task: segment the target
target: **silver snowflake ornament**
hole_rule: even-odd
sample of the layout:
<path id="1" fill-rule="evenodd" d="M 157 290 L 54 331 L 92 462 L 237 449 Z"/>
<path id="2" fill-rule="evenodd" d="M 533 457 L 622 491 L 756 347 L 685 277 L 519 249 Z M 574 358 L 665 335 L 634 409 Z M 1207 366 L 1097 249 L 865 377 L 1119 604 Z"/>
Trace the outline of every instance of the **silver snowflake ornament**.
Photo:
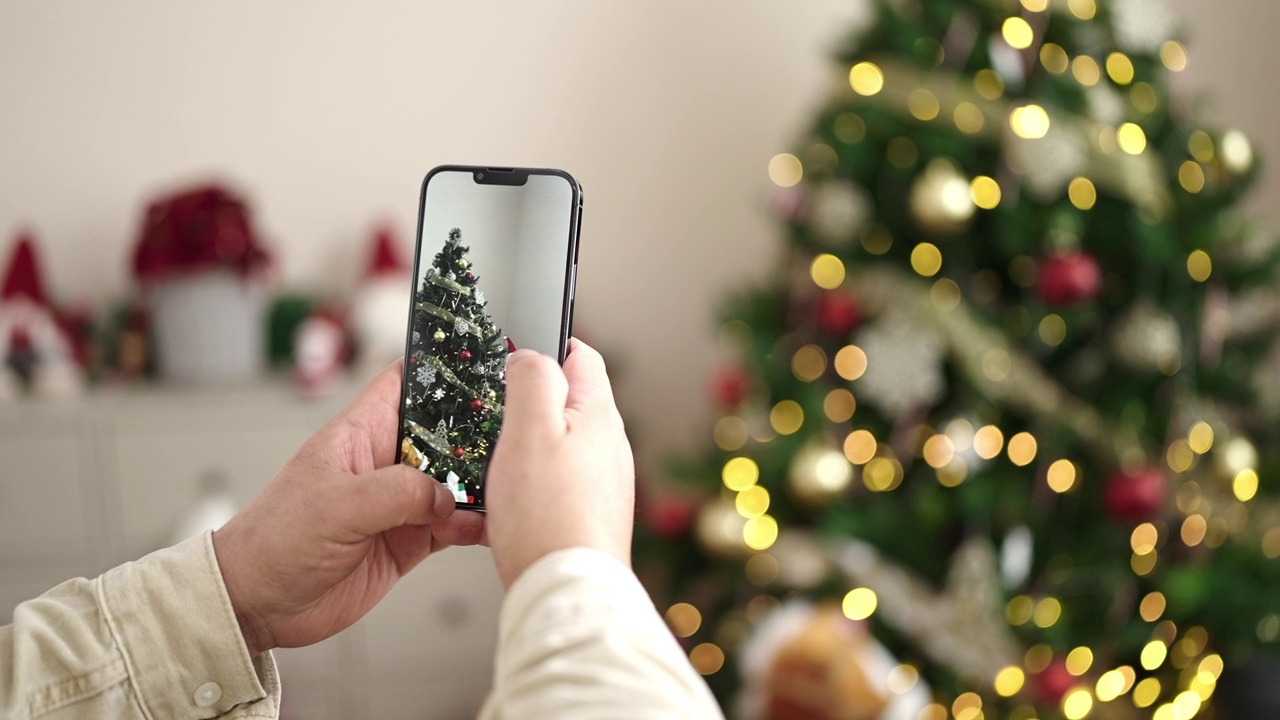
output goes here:
<path id="1" fill-rule="evenodd" d="M 864 397 L 891 417 L 899 417 L 908 412 L 931 404 L 940 398 L 945 389 L 945 380 L 943 374 L 943 347 L 939 339 L 905 312 L 891 312 L 860 334 L 858 344 L 867 356 L 867 368 L 863 376 L 856 382 L 859 396 Z"/>
<path id="2" fill-rule="evenodd" d="M 474 297 L 476 303 L 481 305 L 485 304 L 485 297 L 482 291 L 476 290 Z"/>
<path id="3" fill-rule="evenodd" d="M 437 388 L 433 395 L 432 395 L 435 400 L 440 400 L 444 397 L 445 391 L 441 388 Z"/>
<path id="4" fill-rule="evenodd" d="M 426 365 L 418 367 L 415 376 L 417 382 L 427 388 L 435 382 L 437 372 L 435 366 Z"/>
<path id="5" fill-rule="evenodd" d="M 457 334 L 465 334 L 471 331 L 471 325 L 467 320 L 460 318 L 456 318 L 454 325 L 454 329 Z"/>

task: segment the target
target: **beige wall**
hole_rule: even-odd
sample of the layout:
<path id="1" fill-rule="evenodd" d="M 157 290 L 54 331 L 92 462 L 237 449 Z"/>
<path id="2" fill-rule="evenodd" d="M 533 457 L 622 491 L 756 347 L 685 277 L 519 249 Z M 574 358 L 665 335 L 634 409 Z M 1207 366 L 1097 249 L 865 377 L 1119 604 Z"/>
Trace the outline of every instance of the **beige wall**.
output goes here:
<path id="1" fill-rule="evenodd" d="M 707 416 L 703 379 L 713 362 L 712 309 L 731 287 L 768 273 L 779 244 L 762 206 L 767 191 L 764 165 L 805 126 L 829 79 L 824 51 L 863 4 L 841 0 L 579 2 L 249 2 L 0 0 L 0 239 L 23 223 L 39 229 L 57 295 L 102 300 L 127 290 L 126 258 L 144 197 L 177 181 L 223 174 L 251 192 L 288 284 L 337 295 L 350 289 L 368 226 L 389 216 L 409 235 L 420 177 L 441 162 L 547 165 L 570 169 L 587 188 L 578 309 L 580 327 L 627 367 L 619 388 L 642 446 L 648 450 L 700 443 Z M 1269 87 L 1280 6 L 1263 0 L 1177 1 L 1191 21 L 1194 83 L 1209 90 L 1218 119 L 1249 131 L 1265 155 L 1280 159 L 1280 93 Z M 1270 179 L 1257 202 L 1280 221 L 1280 184 Z"/>

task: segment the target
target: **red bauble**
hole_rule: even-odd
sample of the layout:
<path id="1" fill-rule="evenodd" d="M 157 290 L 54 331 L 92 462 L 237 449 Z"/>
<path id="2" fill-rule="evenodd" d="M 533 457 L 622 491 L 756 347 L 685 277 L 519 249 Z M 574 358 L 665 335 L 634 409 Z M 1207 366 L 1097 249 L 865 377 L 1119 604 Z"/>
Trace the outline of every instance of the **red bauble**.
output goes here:
<path id="1" fill-rule="evenodd" d="M 750 392 L 751 380 L 749 373 L 740 366 L 727 366 L 714 371 L 710 384 L 712 399 L 717 405 L 728 408 L 735 407 L 741 404 Z"/>
<path id="2" fill-rule="evenodd" d="M 1169 485 L 1164 475 L 1158 468 L 1150 467 L 1133 472 L 1116 472 L 1108 478 L 1104 491 L 1104 506 L 1111 517 L 1127 523 L 1135 523 L 1148 520 L 1160 514 L 1168 499 Z"/>
<path id="3" fill-rule="evenodd" d="M 1035 676 L 1034 689 L 1035 694 L 1046 704 L 1057 704 L 1062 698 L 1078 681 L 1068 670 L 1065 661 L 1056 659 L 1051 662 L 1047 668 Z"/>
<path id="4" fill-rule="evenodd" d="M 1097 296 L 1101 288 L 1102 278 L 1101 270 L 1097 262 L 1091 255 L 1077 251 L 1057 253 L 1042 260 L 1037 270 L 1038 288 L 1040 296 L 1047 305 L 1068 305 L 1091 301 Z"/>
<path id="5" fill-rule="evenodd" d="M 692 526 L 697 513 L 697 505 L 686 498 L 674 495 L 666 495 L 655 499 L 649 506 L 645 515 L 646 523 L 654 533 L 662 537 L 670 539 L 681 537 L 687 533 Z"/>
<path id="6" fill-rule="evenodd" d="M 472 400 L 469 405 L 471 410 L 478 411 L 484 406 L 481 400 L 477 398 Z"/>
<path id="7" fill-rule="evenodd" d="M 508 354 L 516 352 L 516 347 L 514 343 L 510 337 L 507 337 L 506 339 Z"/>
<path id="8" fill-rule="evenodd" d="M 474 279 L 474 274 L 471 272 L 467 272 L 465 275 L 466 280 L 470 281 Z"/>
<path id="9" fill-rule="evenodd" d="M 472 355 L 470 351 L 466 349 L 462 349 L 459 353 L 459 359 L 464 362 L 469 361 Z"/>
<path id="10" fill-rule="evenodd" d="M 840 339 L 846 338 L 860 322 L 862 318 L 861 308 L 852 296 L 846 292 L 824 292 L 818 299 L 814 309 L 818 328 L 823 334 Z"/>
<path id="11" fill-rule="evenodd" d="M 455 458 L 462 458 L 465 453 L 464 448 L 460 447 L 455 447 L 453 450 L 453 454 Z"/>

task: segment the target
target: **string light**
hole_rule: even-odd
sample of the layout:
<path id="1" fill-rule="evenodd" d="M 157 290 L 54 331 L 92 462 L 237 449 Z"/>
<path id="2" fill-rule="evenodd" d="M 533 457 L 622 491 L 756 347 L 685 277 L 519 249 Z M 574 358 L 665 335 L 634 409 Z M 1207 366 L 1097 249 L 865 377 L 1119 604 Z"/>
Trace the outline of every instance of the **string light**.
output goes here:
<path id="1" fill-rule="evenodd" d="M 713 439 L 717 447 L 728 452 L 736 451 L 745 445 L 748 435 L 748 428 L 745 420 L 737 416 L 726 416 L 719 419 L 713 427 Z"/>
<path id="2" fill-rule="evenodd" d="M 1028 649 L 1024 657 L 1024 665 L 1030 673 L 1039 673 L 1047 669 L 1053 659 L 1053 653 L 1051 648 L 1045 644 L 1037 644 Z"/>
<path id="3" fill-rule="evenodd" d="M 690 653 L 690 662 L 699 673 L 705 676 L 715 674 L 723 667 L 725 656 L 722 650 L 716 645 L 712 643 L 703 643 L 696 646 Z"/>
<path id="4" fill-rule="evenodd" d="M 1110 702 L 1127 693 L 1132 686 L 1135 678 L 1132 668 L 1126 666 L 1108 671 L 1100 675 L 1095 687 L 1095 692 L 1099 701 L 1104 702 Z"/>
<path id="5" fill-rule="evenodd" d="M 1062 609 L 1060 601 L 1052 597 L 1047 597 L 1042 599 L 1037 603 L 1033 613 L 1033 621 L 1036 626 L 1043 629 L 1051 627 L 1057 623 L 1060 618 Z"/>
<path id="6" fill-rule="evenodd" d="M 770 503 L 770 495 L 766 489 L 758 485 L 753 485 L 740 492 L 735 499 L 735 508 L 742 517 L 749 519 L 761 516 L 768 510 Z"/>
<path id="7" fill-rule="evenodd" d="M 700 612 L 692 605 L 684 602 L 672 605 L 665 614 L 665 618 L 674 635 L 679 638 L 685 638 L 691 636 L 697 632 L 701 625 L 702 619 Z"/>
<path id="8" fill-rule="evenodd" d="M 792 358 L 791 367 L 794 376 L 803 382 L 812 382 L 820 378 L 825 373 L 827 361 L 825 352 L 818 345 L 810 344 L 798 349 Z"/>
<path id="9" fill-rule="evenodd" d="M 998 695 L 1005 697 L 1011 697 L 1020 692 L 1025 682 L 1025 676 L 1021 668 L 1014 666 L 1007 666 L 998 671 L 993 681 L 993 687 Z"/>
<path id="10" fill-rule="evenodd" d="M 929 466 L 936 469 L 944 467 L 950 463 L 955 456 L 955 450 L 950 438 L 943 434 L 934 434 L 924 444 L 922 452 L 924 459 Z"/>
<path id="11" fill-rule="evenodd" d="M 1191 278 L 1197 282 L 1206 282 L 1212 273 L 1212 261 L 1208 253 L 1202 250 L 1196 250 L 1189 254 L 1187 261 L 1187 271 Z"/>
<path id="12" fill-rule="evenodd" d="M 1236 498 L 1241 502 L 1248 502 L 1255 497 L 1258 489 L 1259 481 L 1259 477 L 1256 471 L 1250 468 L 1246 468 L 1235 475 L 1232 482 L 1232 491 Z"/>
<path id="13" fill-rule="evenodd" d="M 1195 465 L 1197 458 L 1186 439 L 1178 438 L 1172 442 L 1166 452 L 1166 461 L 1171 470 L 1177 473 L 1185 472 Z"/>
<path id="14" fill-rule="evenodd" d="M 853 66 L 849 73 L 849 81 L 853 90 L 859 94 L 870 97 L 878 94 L 883 89 L 885 80 L 883 72 L 875 63 L 863 61 Z"/>
<path id="15" fill-rule="evenodd" d="M 778 527 L 776 520 L 772 517 L 767 514 L 748 519 L 743 528 L 743 539 L 748 548 L 759 551 L 766 550 L 772 546 L 777 539 Z"/>
<path id="16" fill-rule="evenodd" d="M 891 164 L 900 169 L 909 169 L 916 165 L 920 156 L 917 146 L 910 138 L 899 136 L 890 140 L 886 147 L 886 156 Z"/>
<path id="17" fill-rule="evenodd" d="M 892 235 L 887 228 L 879 224 L 873 224 L 861 235 L 860 243 L 867 252 L 873 255 L 884 255 L 891 249 L 893 241 Z"/>
<path id="18" fill-rule="evenodd" d="M 1039 324 L 1038 329 L 1040 340 L 1050 347 L 1056 347 L 1062 343 L 1065 339 L 1067 330 L 1064 319 L 1060 316 L 1054 313 L 1050 313 L 1043 318 Z"/>
<path id="19" fill-rule="evenodd" d="M 1153 591 L 1144 596 L 1139 606 L 1139 613 L 1141 618 L 1148 623 L 1155 622 L 1163 615 L 1166 607 L 1166 600 L 1163 594 L 1158 591 Z"/>
<path id="20" fill-rule="evenodd" d="M 1197 162 L 1189 160 L 1182 163 L 1179 169 L 1178 176 L 1180 186 L 1187 192 L 1191 194 L 1197 194 L 1202 191 L 1206 183 L 1206 178 L 1203 167 Z"/>
<path id="21" fill-rule="evenodd" d="M 1066 670 L 1073 676 L 1080 676 L 1088 672 L 1093 663 L 1094 658 L 1092 650 L 1087 647 L 1081 646 L 1075 648 L 1068 653 L 1065 662 Z"/>
<path id="22" fill-rule="evenodd" d="M 974 720 L 981 714 L 982 700 L 978 694 L 973 692 L 966 692 L 961 694 L 953 701 L 952 708 L 952 712 L 956 720 Z"/>
<path id="23" fill-rule="evenodd" d="M 865 373 L 867 366 L 867 358 L 864 351 L 853 345 L 848 345 L 837 352 L 834 363 L 837 374 L 844 379 L 850 381 L 857 380 Z"/>
<path id="24" fill-rule="evenodd" d="M 886 687 L 893 693 L 897 695 L 903 695 L 909 692 L 917 686 L 919 679 L 919 672 L 914 666 L 907 664 L 901 664 L 894 667 L 889 673 L 886 679 Z"/>
<path id="25" fill-rule="evenodd" d="M 833 423 L 844 423 L 851 419 L 855 412 L 857 405 L 853 394 L 845 388 L 838 388 L 831 391 L 825 396 L 823 406 L 826 417 Z"/>
<path id="26" fill-rule="evenodd" d="M 1078 19 L 1087 21 L 1091 20 L 1096 16 L 1097 10 L 1097 6 L 1095 0 L 1068 0 L 1068 8 Z"/>
<path id="27" fill-rule="evenodd" d="M 1077 474 L 1075 466 L 1067 459 L 1058 459 L 1051 464 L 1046 475 L 1047 483 L 1054 492 L 1061 494 L 1068 492 L 1074 487 Z"/>
<path id="28" fill-rule="evenodd" d="M 1092 57 L 1085 55 L 1080 55 L 1072 63 L 1072 73 L 1076 80 L 1082 85 L 1088 87 L 1092 87 L 1098 84 L 1101 79 L 1101 69 L 1097 61 Z"/>
<path id="29" fill-rule="evenodd" d="M 1049 0 L 1021 0 L 1021 4 L 1030 12 L 1043 12 L 1048 9 Z"/>
<path id="30" fill-rule="evenodd" d="M 857 621 L 865 620 L 875 612 L 878 604 L 877 594 L 869 588 L 859 587 L 851 590 L 845 595 L 842 601 L 842 611 L 849 619 Z"/>
<path id="31" fill-rule="evenodd" d="M 1031 621 L 1035 606 L 1035 602 L 1030 596 L 1024 595 L 1014 596 L 1006 605 L 1005 610 L 1005 617 L 1007 622 L 1012 626 L 1019 626 L 1024 625 Z"/>
<path id="32" fill-rule="evenodd" d="M 972 180 L 970 186 L 970 193 L 974 204 L 981 209 L 988 210 L 996 209 L 1002 198 L 1002 194 L 999 184 L 993 178 L 979 175 Z"/>
<path id="33" fill-rule="evenodd" d="M 787 153 L 782 153 L 774 156 L 769 162 L 768 173 L 771 180 L 777 186 L 786 188 L 796 186 L 803 177 L 803 167 L 799 159 L 794 155 Z"/>
<path id="34" fill-rule="evenodd" d="M 915 247 L 911 254 L 911 263 L 913 270 L 923 277 L 932 277 L 941 270 L 942 258 L 940 250 L 933 243 L 923 242 Z"/>
<path id="35" fill-rule="evenodd" d="M 1164 642 L 1157 640 L 1152 640 L 1145 645 L 1140 656 L 1140 661 L 1143 668 L 1149 671 L 1153 671 L 1160 667 L 1164 662 L 1167 656 L 1167 648 Z"/>
<path id="36" fill-rule="evenodd" d="M 864 429 L 852 431 L 843 442 L 843 450 L 847 459 L 855 465 L 864 465 L 874 457 L 878 444 L 874 436 L 868 431 Z"/>
<path id="37" fill-rule="evenodd" d="M 838 257 L 828 253 L 816 255 L 810 266 L 810 272 L 811 278 L 816 285 L 825 290 L 833 290 L 840 287 L 843 283 L 846 275 L 846 270 L 844 264 Z"/>
<path id="38" fill-rule="evenodd" d="M 888 456 L 876 456 L 867 461 L 863 469 L 862 477 L 865 487 L 874 492 L 888 492 L 898 488 L 903 478 L 903 468 L 896 458 Z"/>
<path id="39" fill-rule="evenodd" d="M 1024 50 L 1030 47 L 1034 40 L 1034 32 L 1029 23 L 1021 17 L 1014 16 L 1006 19 L 1002 27 L 1002 34 L 1007 44 L 1015 49 Z"/>
<path id="40" fill-rule="evenodd" d="M 1157 562 L 1157 554 L 1154 552 L 1146 554 L 1135 554 L 1131 556 L 1130 564 L 1131 568 L 1135 575 L 1142 577 L 1151 573 L 1154 569 Z"/>
<path id="41" fill-rule="evenodd" d="M 908 108 L 913 117 L 921 121 L 927 122 L 936 119 L 940 112 L 940 104 L 936 95 L 928 89 L 921 88 L 913 91 L 908 98 Z"/>
<path id="42" fill-rule="evenodd" d="M 1077 209 L 1084 211 L 1090 210 L 1095 206 L 1097 199 L 1097 193 L 1095 185 L 1088 178 L 1078 177 L 1071 181 L 1068 190 L 1068 195 L 1071 202 Z"/>
<path id="43" fill-rule="evenodd" d="M 987 100 L 995 100 L 999 99 L 1003 96 L 1005 89 L 1005 85 L 1003 80 L 998 73 L 990 69 L 983 69 L 976 72 L 974 82 L 975 88 L 979 95 Z"/>
<path id="44" fill-rule="evenodd" d="M 1147 678 L 1137 684 L 1133 693 L 1133 700 L 1136 707 L 1141 708 L 1145 708 L 1151 706 L 1158 698 L 1161 692 L 1161 683 L 1155 678 Z"/>
<path id="45" fill-rule="evenodd" d="M 1054 43 L 1046 43 L 1041 48 L 1039 56 L 1042 64 L 1049 72 L 1059 76 L 1069 70 L 1070 60 L 1068 53 L 1060 46 Z"/>
<path id="46" fill-rule="evenodd" d="M 933 283 L 930 289 L 930 298 L 933 305 L 940 311 L 947 312 L 955 310 L 961 302 L 962 294 L 958 284 L 949 278 L 942 278 Z"/>
<path id="47" fill-rule="evenodd" d="M 1247 137 L 1241 132 L 1237 130 L 1231 130 L 1222 135 L 1220 152 L 1223 163 L 1234 172 L 1242 172 L 1252 165 L 1253 153 L 1252 148 Z"/>
<path id="48" fill-rule="evenodd" d="M 722 481 L 726 488 L 732 491 L 739 492 L 756 484 L 759 478 L 759 469 L 755 461 L 746 457 L 735 457 L 726 462 L 722 470 Z"/>
<path id="49" fill-rule="evenodd" d="M 1188 139 L 1188 150 L 1194 159 L 1201 163 L 1211 163 L 1215 158 L 1215 146 L 1212 137 L 1206 132 L 1202 130 L 1192 132 Z"/>
<path id="50" fill-rule="evenodd" d="M 1147 144 L 1147 138 L 1142 128 L 1134 123 L 1128 122 L 1121 125 L 1117 131 L 1117 141 L 1120 149 L 1131 155 L 1140 155 L 1145 151 Z"/>
<path id="51" fill-rule="evenodd" d="M 750 583 L 758 587 L 766 587 L 777 579 L 780 567 L 777 559 L 771 554 L 762 552 L 752 555 L 747 561 L 744 567 L 744 573 Z M 748 606 L 748 614 L 750 611 L 750 606 Z"/>
<path id="52" fill-rule="evenodd" d="M 1029 432 L 1020 432 L 1009 439 L 1007 449 L 1008 455 L 1011 462 L 1020 467 L 1030 464 L 1035 458 L 1037 451 L 1037 444 L 1035 439 Z"/>
<path id="53" fill-rule="evenodd" d="M 1148 114 L 1155 112 L 1159 104 L 1159 97 L 1153 86 L 1145 82 L 1140 82 L 1134 84 L 1130 91 L 1130 99 L 1135 108 L 1141 112 Z"/>
<path id="54" fill-rule="evenodd" d="M 972 102 L 965 101 L 957 104 L 953 112 L 953 120 L 958 129 L 967 134 L 978 134 L 985 125 L 985 117 L 981 109 Z"/>
<path id="55" fill-rule="evenodd" d="M 770 425 L 780 435 L 791 435 L 800 429 L 804 420 L 804 411 L 798 403 L 792 400 L 783 400 L 775 405 L 770 412 Z"/>
<path id="56" fill-rule="evenodd" d="M 1007 378 L 1012 368 L 1012 358 L 1004 348 L 993 348 L 984 353 L 982 360 L 982 368 L 984 376 L 993 382 L 1002 382 Z"/>
<path id="57" fill-rule="evenodd" d="M 1134 553 L 1140 555 L 1145 555 L 1153 552 L 1156 548 L 1159 541 L 1159 534 L 1155 525 L 1149 522 L 1138 524 L 1131 533 L 1130 544 Z"/>
<path id="58" fill-rule="evenodd" d="M 1064 697 L 1062 703 L 1063 714 L 1069 720 L 1080 720 L 1088 715 L 1093 709 L 1093 698 L 1088 689 L 1082 688 L 1076 688 L 1068 692 Z"/>
<path id="59" fill-rule="evenodd" d="M 858 114 L 851 112 L 845 112 L 838 115 L 833 122 L 833 130 L 837 139 L 846 144 L 853 145 L 862 141 L 866 134 L 866 123 Z"/>
<path id="60" fill-rule="evenodd" d="M 1181 72 L 1185 70 L 1189 63 L 1188 55 L 1185 47 L 1177 41 L 1169 40 L 1162 45 L 1160 51 L 1161 62 L 1172 72 Z"/>
<path id="61" fill-rule="evenodd" d="M 1107 72 L 1112 81 L 1119 85 L 1127 85 L 1131 84 L 1135 76 L 1135 69 L 1133 64 L 1129 57 L 1120 52 L 1113 52 L 1108 57 L 1106 63 Z"/>
<path id="62" fill-rule="evenodd" d="M 1050 117 L 1043 107 L 1035 104 L 1029 104 L 1014 109 L 1010 116 L 1010 126 L 1016 135 L 1025 139 L 1042 139 L 1047 135 L 1051 125 Z"/>
<path id="63" fill-rule="evenodd" d="M 994 425 L 986 425 L 976 431 L 974 436 L 973 447 L 976 454 L 984 460 L 990 460 L 998 456 L 1002 449 L 1004 440 L 1002 432 Z"/>

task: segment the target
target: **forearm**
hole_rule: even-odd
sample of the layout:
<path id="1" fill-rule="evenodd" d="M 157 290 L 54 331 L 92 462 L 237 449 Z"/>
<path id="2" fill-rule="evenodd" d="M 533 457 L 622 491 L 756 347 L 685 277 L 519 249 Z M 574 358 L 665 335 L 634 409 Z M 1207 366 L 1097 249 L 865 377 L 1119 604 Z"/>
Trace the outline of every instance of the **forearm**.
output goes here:
<path id="1" fill-rule="evenodd" d="M 241 718 L 275 718 L 278 713 L 279 686 L 270 654 L 251 660 L 244 645 L 220 575 L 208 534 L 116 568 L 93 580 L 75 579 L 15 608 L 13 625 L 0 628 L 0 716 L 21 719 L 37 716 L 51 720 L 79 718 L 210 718 L 222 716 Z"/>
<path id="2" fill-rule="evenodd" d="M 483 718 L 716 718 L 722 715 L 711 693 L 689 663 L 631 570 L 601 551 L 574 549 L 553 553 L 529 567 L 513 586 L 504 604 L 493 691 L 485 708 Z"/>

